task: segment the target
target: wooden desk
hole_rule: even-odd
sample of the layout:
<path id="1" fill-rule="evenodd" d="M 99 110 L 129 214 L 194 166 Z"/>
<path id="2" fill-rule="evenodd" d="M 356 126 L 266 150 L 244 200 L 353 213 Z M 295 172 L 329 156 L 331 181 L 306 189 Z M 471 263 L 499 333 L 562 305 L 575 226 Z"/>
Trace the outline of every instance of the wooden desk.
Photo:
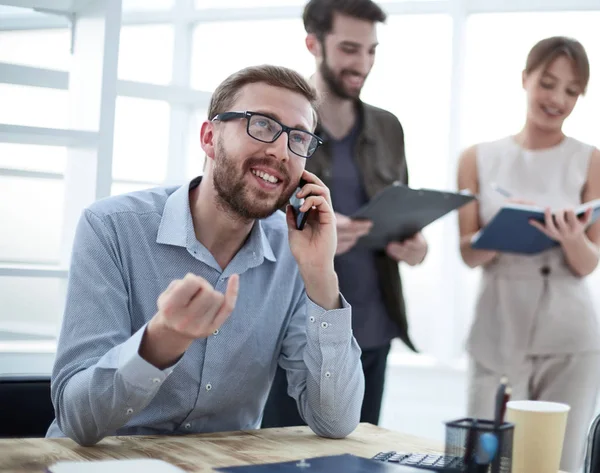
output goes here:
<path id="1" fill-rule="evenodd" d="M 442 444 L 391 431 L 368 424 L 362 424 L 347 438 L 338 440 L 318 438 L 308 427 L 299 427 L 181 436 L 147 436 L 107 437 L 93 447 L 81 447 L 69 439 L 0 439 L 0 472 L 20 472 L 24 473 L 43 472 L 46 467 L 60 460 L 90 460 L 140 458 L 150 458 L 161 459 L 190 472 L 209 472 L 215 467 L 296 460 L 318 456 L 348 453 L 369 458 L 381 451 L 392 450 L 439 453 L 443 448 Z"/>

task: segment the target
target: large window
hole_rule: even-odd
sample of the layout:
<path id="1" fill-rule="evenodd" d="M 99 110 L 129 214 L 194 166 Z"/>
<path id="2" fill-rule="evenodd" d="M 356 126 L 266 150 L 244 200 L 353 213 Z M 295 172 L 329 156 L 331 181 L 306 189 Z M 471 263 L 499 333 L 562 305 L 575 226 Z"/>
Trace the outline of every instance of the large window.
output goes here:
<path id="1" fill-rule="evenodd" d="M 27 126 L 57 128 L 68 128 L 68 95 L 66 91 L 21 85 L 5 84 L 0 84 L 0 123 Z"/>
<path id="2" fill-rule="evenodd" d="M 66 196 L 63 178 L 67 160 L 67 149 L 63 147 L 0 142 L 0 220 L 2 224 L 0 234 L 0 266 L 57 266 L 61 258 L 64 208 Z M 38 277 L 8 273 L 0 277 L 0 299 L 2 303 L 0 314 L 0 340 L 54 339 L 57 333 L 65 295 L 64 279 L 56 276 Z M 67 129 L 69 104 L 67 91 L 4 83 L 0 83 L 0 124 Z M 66 28 L 32 30 L 0 31 L 0 63 L 65 71 L 70 70 L 70 33 Z M 11 9 L 10 15 L 22 14 L 21 9 Z"/>
<path id="3" fill-rule="evenodd" d="M 48 178 L 23 177 L 4 172 L 0 176 L 0 219 L 3 231 L 0 232 L 0 260 L 3 264 L 22 265 L 57 265 L 60 259 L 64 201 L 65 197 L 63 181 L 60 176 Z M 64 302 L 64 281 L 55 277 L 34 277 L 6 275 L 0 278 L 0 299 L 2 303 L 0 314 L 0 339 L 23 339 L 56 336 Z M 38 168 L 44 166 L 36 166 L 35 159 L 28 159 L 29 163 Z M 39 156 L 39 150 L 31 150 L 31 156 Z M 12 157 L 28 150 L 16 150 Z"/>
<path id="4" fill-rule="evenodd" d="M 314 60 L 306 48 L 304 40 L 306 35 L 301 19 L 248 21 L 216 22 L 198 24 L 194 32 L 193 39 L 191 81 L 192 87 L 204 90 L 212 90 L 230 74 L 246 66 L 268 63 L 291 67 L 308 76 L 314 67 Z M 220 41 L 218 49 L 206 47 L 216 38 L 225 38 L 230 35 L 230 40 Z"/>
<path id="5" fill-rule="evenodd" d="M 15 64 L 59 70 L 68 70 L 70 62 L 70 34 L 68 30 L 62 29 L 4 31 L 0 31 L 0 61 Z"/>
<path id="6" fill-rule="evenodd" d="M 65 289 L 64 279 L 53 277 L 38 278 L 28 277 L 2 277 L 0 287 L 0 299 L 2 303 L 2 310 L 0 320 L 0 340 L 54 339 L 58 336 L 59 325 L 64 307 Z M 36 372 L 37 367 L 31 367 L 31 372 Z M 53 221 L 51 225 L 57 225 Z"/>
<path id="7" fill-rule="evenodd" d="M 304 3 L 303 0 L 255 0 L 250 4 L 244 0 L 195 0 L 196 7 L 200 9 L 221 8 L 235 8 L 252 6 L 253 7 L 268 7 L 293 6 L 302 7 Z"/>
<path id="8" fill-rule="evenodd" d="M 169 107 L 167 103 L 158 101 L 125 97 L 118 97 L 116 107 L 113 165 L 113 178 L 118 179 L 136 181 L 145 181 L 159 183 L 165 180 L 168 155 Z"/>
<path id="9" fill-rule="evenodd" d="M 171 8 L 174 4 L 174 0 L 123 0 L 123 11 L 132 11 L 161 10 L 165 10 Z"/>
<path id="10" fill-rule="evenodd" d="M 51 173 L 64 173 L 66 165 L 66 148 L 62 147 L 34 145 L 29 145 L 9 143 L 0 143 L 0 168 L 16 170 L 33 171 Z"/>
<path id="11" fill-rule="evenodd" d="M 411 186 L 448 189 L 454 186 L 458 148 L 517 132 L 523 124 L 525 105 L 520 79 L 527 52 L 539 38 L 560 34 L 577 37 L 587 49 L 592 66 L 589 90 L 565 125 L 567 133 L 600 147 L 597 112 L 600 107 L 600 44 L 596 27 L 600 22 L 600 6 L 594 11 L 580 11 L 583 0 L 564 0 L 563 12 L 557 0 L 550 5 L 532 0 L 498 2 L 453 0 L 431 1 L 382 0 L 381 5 L 391 13 L 386 24 L 378 26 L 379 46 L 374 67 L 361 98 L 396 114 L 404 128 Z M 210 93 L 225 77 L 245 66 L 267 63 L 289 66 L 307 77 L 314 72 L 314 59 L 306 49 L 301 15 L 305 0 L 124 0 L 118 62 L 112 65 L 118 76 L 117 94 L 104 99 L 115 105 L 112 167 L 103 174 L 109 181 L 102 191 L 106 194 L 119 194 L 166 183 L 183 182 L 202 173 L 205 157 L 199 143 L 200 126 L 206 117 Z M 65 232 L 81 197 L 63 177 L 74 155 L 67 148 L 28 143 L 16 144 L 0 133 L 0 218 L 3 223 L 0 238 L 0 340 L 12 337 L 52 337 L 58 329 L 65 292 Z M 54 128 L 61 132 L 69 126 L 68 74 L 75 57 L 71 56 L 71 32 L 65 19 L 0 6 L 0 125 Z M 424 266 L 401 269 L 413 337 L 421 350 L 444 360 L 460 353 L 471 318 L 479 272 L 464 267 L 458 256 L 456 217 L 454 213 L 425 229 L 431 250 Z M 51 273 L 29 273 L 23 267 L 51 266 Z M 27 74 L 26 80 L 12 82 L 10 78 L 19 71 Z M 590 283 L 600 284 L 597 272 Z M 30 83 L 45 80 L 43 87 Z M 506 13 L 510 9 L 530 12 Z M 30 67 L 53 70 L 32 71 Z"/>
<path id="12" fill-rule="evenodd" d="M 173 50 L 173 28 L 169 25 L 136 25 L 122 27 L 120 35 L 118 73 L 119 78 L 141 82 L 160 84 L 167 84 L 171 81 Z"/>
<path id="13" fill-rule="evenodd" d="M 0 220 L 4 230 L 0 232 L 0 260 L 13 262 L 44 263 L 55 263 L 59 260 L 62 217 L 64 194 L 64 187 L 61 179 L 54 179 L 8 176 L 0 176 Z"/>

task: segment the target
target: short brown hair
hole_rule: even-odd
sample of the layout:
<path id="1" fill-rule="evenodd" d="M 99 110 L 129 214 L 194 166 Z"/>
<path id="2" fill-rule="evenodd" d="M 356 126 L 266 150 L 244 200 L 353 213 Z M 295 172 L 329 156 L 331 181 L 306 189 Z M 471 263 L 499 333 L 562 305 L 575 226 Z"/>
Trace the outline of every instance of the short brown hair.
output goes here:
<path id="1" fill-rule="evenodd" d="M 323 41 L 326 34 L 330 33 L 332 29 L 334 13 L 338 13 L 375 23 L 380 22 L 382 23 L 386 21 L 387 16 L 380 6 L 371 0 L 310 0 L 305 6 L 303 14 L 303 20 L 305 29 L 307 33 L 315 34 L 319 40 Z"/>
<path id="2" fill-rule="evenodd" d="M 239 92 L 244 86 L 254 83 L 265 83 L 272 86 L 279 87 L 298 93 L 305 97 L 310 103 L 313 109 L 313 117 L 314 121 L 313 125 L 316 125 L 316 109 L 317 95 L 316 91 L 302 75 L 295 71 L 285 67 L 270 65 L 259 65 L 245 68 L 227 77 L 214 91 L 211 98 L 208 113 L 208 119 L 210 120 L 220 113 L 227 112 L 239 96 Z"/>
<path id="3" fill-rule="evenodd" d="M 526 62 L 525 72 L 529 73 L 540 67 L 546 68 L 551 64 L 553 60 L 562 55 L 570 59 L 574 65 L 579 81 L 582 87 L 582 94 L 586 91 L 590 75 L 590 68 L 587 54 L 582 44 L 575 39 L 562 36 L 556 36 L 544 39 L 535 44 L 529 53 Z"/>

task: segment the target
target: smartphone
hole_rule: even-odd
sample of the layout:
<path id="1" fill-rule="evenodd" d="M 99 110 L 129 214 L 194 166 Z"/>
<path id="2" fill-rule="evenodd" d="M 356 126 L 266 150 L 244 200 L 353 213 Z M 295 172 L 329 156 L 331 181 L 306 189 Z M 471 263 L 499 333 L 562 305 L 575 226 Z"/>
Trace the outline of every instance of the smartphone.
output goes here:
<path id="1" fill-rule="evenodd" d="M 303 230 L 304 227 L 311 209 L 305 212 L 301 212 L 300 209 L 304 202 L 304 198 L 298 198 L 296 195 L 302 188 L 307 182 L 302 178 L 290 199 L 289 203 L 292 207 L 296 221 L 296 226 L 298 230 Z"/>

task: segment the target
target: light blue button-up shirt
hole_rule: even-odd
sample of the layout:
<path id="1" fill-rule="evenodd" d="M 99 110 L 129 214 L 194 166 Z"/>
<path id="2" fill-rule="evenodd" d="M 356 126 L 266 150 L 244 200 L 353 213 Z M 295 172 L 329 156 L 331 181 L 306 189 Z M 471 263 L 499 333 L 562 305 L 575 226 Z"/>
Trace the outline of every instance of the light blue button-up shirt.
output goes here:
<path id="1" fill-rule="evenodd" d="M 195 237 L 189 202 L 189 190 L 199 184 L 200 177 L 185 186 L 152 189 L 100 200 L 85 210 L 79 222 L 73 248 L 66 305 L 53 373 L 51 391 L 56 417 L 46 436 L 67 436 L 84 445 L 94 444 L 107 435 L 178 434 L 258 428 L 278 362 L 287 372 L 290 395 L 297 400 L 300 413 L 316 434 L 329 437 L 344 437 L 353 431 L 359 422 L 364 387 L 359 348 L 351 331 L 351 309 L 342 297 L 342 309 L 326 311 L 308 299 L 296 262 L 289 249 L 287 225 L 282 211 L 255 223 L 247 241 L 223 271 L 208 250 Z M 239 291 L 236 306 L 228 320 L 208 338 L 195 340 L 176 365 L 162 371 L 147 362 L 137 354 L 145 327 L 157 310 L 157 299 L 173 279 L 182 279 L 189 271 L 202 277 L 224 294 L 230 275 L 240 274 Z"/>

